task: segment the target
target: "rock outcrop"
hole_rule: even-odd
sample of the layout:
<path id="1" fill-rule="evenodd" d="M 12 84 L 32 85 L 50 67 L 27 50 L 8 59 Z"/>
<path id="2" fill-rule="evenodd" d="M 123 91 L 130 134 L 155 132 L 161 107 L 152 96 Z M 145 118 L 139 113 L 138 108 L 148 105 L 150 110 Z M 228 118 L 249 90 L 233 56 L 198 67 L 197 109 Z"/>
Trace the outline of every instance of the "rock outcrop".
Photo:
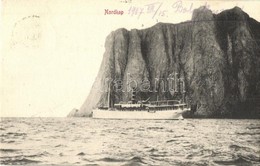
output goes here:
<path id="1" fill-rule="evenodd" d="M 179 77 L 184 78 L 186 94 L 186 99 L 191 102 L 194 110 L 194 117 L 235 118 L 243 117 L 250 118 L 260 118 L 260 107 L 259 109 L 260 98 L 260 23 L 250 17 L 238 7 L 224 11 L 218 14 L 214 14 L 205 7 L 201 7 L 193 12 L 192 20 L 177 24 L 173 24 L 159 23 L 150 28 L 139 30 L 134 29 L 130 31 L 123 29 L 119 29 L 110 33 L 106 39 L 105 50 L 102 63 L 97 77 L 89 95 L 79 111 L 70 113 L 69 116 L 89 116 L 93 108 L 107 105 L 108 93 L 108 89 L 118 89 L 112 91 L 113 102 L 128 101 L 131 96 L 126 92 L 133 87 L 137 88 L 137 98 L 140 100 L 146 99 L 149 95 L 150 100 L 155 100 L 157 96 L 161 99 L 172 99 L 174 94 L 170 91 L 164 90 L 171 86 L 169 82 L 165 81 L 175 73 L 179 73 Z M 164 89 L 158 84 L 158 79 L 163 81 Z"/>

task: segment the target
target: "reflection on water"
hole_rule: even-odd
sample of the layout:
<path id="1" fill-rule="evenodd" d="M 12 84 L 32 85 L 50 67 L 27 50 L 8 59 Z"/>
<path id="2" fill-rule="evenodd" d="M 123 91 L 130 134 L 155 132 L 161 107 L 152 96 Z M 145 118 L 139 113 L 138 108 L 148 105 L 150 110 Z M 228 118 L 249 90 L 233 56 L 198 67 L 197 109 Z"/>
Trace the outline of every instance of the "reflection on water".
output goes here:
<path id="1" fill-rule="evenodd" d="M 226 120 L 212 119 L 208 120 L 204 119 L 189 119 L 173 121 L 169 120 L 147 120 L 143 121 L 139 120 L 97 120 L 85 118 L 2 118 L 0 129 L 1 140 L 0 149 L 0 164 L 6 164 L 19 165 L 30 164 L 35 165 L 39 164 L 78 165 L 244 165 L 260 165 L 260 120 Z"/>

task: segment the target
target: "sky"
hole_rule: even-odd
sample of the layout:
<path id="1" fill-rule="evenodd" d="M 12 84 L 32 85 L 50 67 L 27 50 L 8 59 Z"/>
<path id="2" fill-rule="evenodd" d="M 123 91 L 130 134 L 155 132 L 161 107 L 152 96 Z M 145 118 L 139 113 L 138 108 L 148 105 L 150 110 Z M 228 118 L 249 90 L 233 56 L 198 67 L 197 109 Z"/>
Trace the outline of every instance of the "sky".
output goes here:
<path id="1" fill-rule="evenodd" d="M 96 0 L 94 1 L 86 0 L 1 0 L 1 62 L 0 83 L 1 91 L 0 102 L 1 106 L 0 117 L 64 117 L 74 108 L 80 108 L 88 95 L 99 69 L 105 49 L 104 47 L 106 36 L 113 31 L 119 28 L 134 29 L 142 29 L 150 27 L 159 22 L 172 23 L 178 23 L 192 19 L 192 10 L 205 5 L 215 13 L 238 6 L 256 20 L 260 21 L 260 1 L 255 0 L 249 1 L 242 0 L 234 1 L 209 1 L 199 0 L 195 1 L 173 0 L 105 0 Z M 105 14 L 105 10 L 116 11 L 122 14 Z"/>

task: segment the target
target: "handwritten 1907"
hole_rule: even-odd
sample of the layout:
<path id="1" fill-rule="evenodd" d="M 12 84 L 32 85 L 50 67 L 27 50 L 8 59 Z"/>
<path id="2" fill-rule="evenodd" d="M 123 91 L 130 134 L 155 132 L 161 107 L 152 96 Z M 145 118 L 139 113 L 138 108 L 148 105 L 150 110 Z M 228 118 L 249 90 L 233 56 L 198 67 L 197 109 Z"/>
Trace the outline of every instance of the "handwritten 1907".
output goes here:
<path id="1" fill-rule="evenodd" d="M 130 8 L 128 10 L 128 15 L 133 16 L 137 16 L 139 20 L 140 16 L 146 14 L 150 14 L 152 17 L 152 19 L 160 17 L 168 17 L 168 14 L 171 12 L 185 14 L 192 14 L 193 10 L 198 7 L 200 6 L 204 6 L 211 10 L 214 13 L 218 13 L 226 9 L 222 8 L 215 10 L 217 9 L 212 9 L 209 3 L 208 2 L 204 2 L 198 5 L 197 7 L 193 2 L 187 3 L 183 3 L 183 1 L 181 0 L 177 0 L 170 4 L 165 4 L 162 2 L 157 2 L 151 3 L 141 6 L 130 6 Z M 170 5 L 170 8 L 166 8 L 165 6 L 169 7 Z M 243 9 L 243 5 L 241 8 Z M 235 5 L 238 6 L 238 4 Z"/>

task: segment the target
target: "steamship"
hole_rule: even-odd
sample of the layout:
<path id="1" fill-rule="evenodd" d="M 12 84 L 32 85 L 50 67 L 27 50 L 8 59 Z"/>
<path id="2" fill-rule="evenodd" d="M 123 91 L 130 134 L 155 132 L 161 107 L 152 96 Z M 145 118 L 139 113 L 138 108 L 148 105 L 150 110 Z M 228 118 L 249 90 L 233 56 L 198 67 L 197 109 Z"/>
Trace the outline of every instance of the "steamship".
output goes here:
<path id="1" fill-rule="evenodd" d="M 168 120 L 183 119 L 183 113 L 186 112 L 190 111 L 190 107 L 184 102 L 185 100 L 185 92 L 184 87 L 182 89 L 182 93 L 178 93 L 182 95 L 182 99 L 174 100 L 158 100 L 158 96 L 156 101 L 149 101 L 149 97 L 147 100 L 143 101 L 137 101 L 136 98 L 136 93 L 133 89 L 132 94 L 132 96 L 131 101 L 129 101 L 125 103 L 121 102 L 117 104 L 111 104 L 110 98 L 110 89 L 109 87 L 108 98 L 108 106 L 106 107 L 99 107 L 93 110 L 92 113 L 92 118 L 99 119 L 140 119 L 163 120 Z M 184 86 L 184 82 L 182 82 L 182 85 Z"/>

